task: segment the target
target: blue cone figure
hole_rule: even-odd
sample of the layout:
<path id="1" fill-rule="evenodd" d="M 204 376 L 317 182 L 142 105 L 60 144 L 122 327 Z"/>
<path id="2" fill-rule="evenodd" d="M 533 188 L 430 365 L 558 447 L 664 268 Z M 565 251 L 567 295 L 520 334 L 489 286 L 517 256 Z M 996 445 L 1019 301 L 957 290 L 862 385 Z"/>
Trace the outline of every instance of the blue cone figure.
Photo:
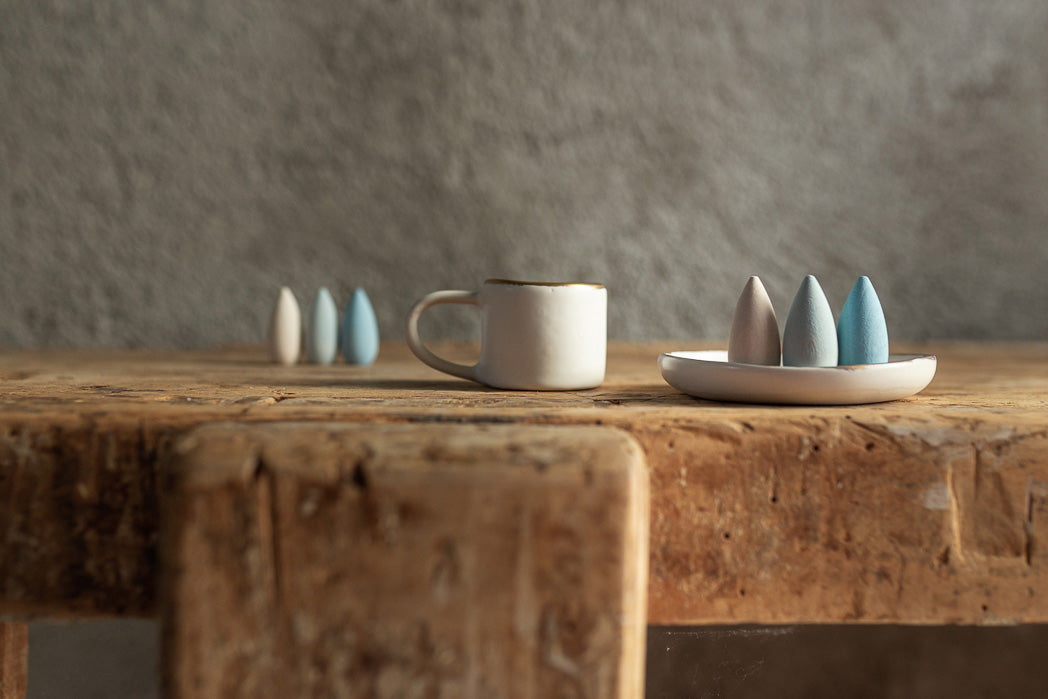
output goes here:
<path id="1" fill-rule="evenodd" d="M 350 364 L 367 365 L 373 363 L 379 353 L 379 333 L 377 319 L 369 298 L 363 288 L 356 288 L 344 314 L 342 326 L 342 351 L 346 362 Z"/>
<path id="2" fill-rule="evenodd" d="M 307 337 L 307 357 L 310 362 L 325 365 L 332 364 L 338 353 L 339 320 L 337 308 L 332 296 L 327 287 L 321 287 L 317 292 L 312 305 L 309 320 L 309 329 Z"/>
<path id="3" fill-rule="evenodd" d="M 848 365 L 880 363 L 887 362 L 889 357 L 889 344 L 886 323 L 882 307 L 876 292 L 868 277 L 860 276 L 854 285 L 843 306 L 837 326 L 837 335 L 839 350 L 839 365 Z"/>
<path id="4" fill-rule="evenodd" d="M 816 278 L 812 275 L 806 275 L 792 303 L 783 334 L 782 354 L 784 366 L 812 366 L 823 367 L 838 366 L 838 346 L 833 314 L 825 295 Z"/>

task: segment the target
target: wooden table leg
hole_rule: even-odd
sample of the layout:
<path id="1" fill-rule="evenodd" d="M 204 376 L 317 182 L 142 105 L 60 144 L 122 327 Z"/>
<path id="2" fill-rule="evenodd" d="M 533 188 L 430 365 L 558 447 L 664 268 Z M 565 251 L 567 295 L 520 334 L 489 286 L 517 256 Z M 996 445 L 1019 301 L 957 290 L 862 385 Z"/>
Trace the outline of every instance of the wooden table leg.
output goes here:
<path id="1" fill-rule="evenodd" d="M 27 691 L 28 625 L 24 623 L 12 622 L 0 622 L 0 699 L 24 699 Z"/>
<path id="2" fill-rule="evenodd" d="M 648 485 L 644 457 L 633 439 L 616 429 L 597 427 L 288 424 L 208 426 L 193 432 L 176 446 L 166 477 L 160 542 L 165 688 L 170 697 L 443 696 L 508 698 L 561 696 L 634 698 L 642 696 L 646 603 Z"/>

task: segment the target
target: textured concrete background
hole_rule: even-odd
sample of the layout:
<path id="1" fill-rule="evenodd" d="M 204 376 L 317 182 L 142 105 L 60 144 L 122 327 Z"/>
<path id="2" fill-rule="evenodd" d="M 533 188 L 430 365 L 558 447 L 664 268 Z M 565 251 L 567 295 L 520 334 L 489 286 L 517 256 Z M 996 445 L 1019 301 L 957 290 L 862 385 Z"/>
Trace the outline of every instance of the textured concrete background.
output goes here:
<path id="1" fill-rule="evenodd" d="M 894 338 L 1048 338 L 1048 10 L 1043 0 L 920 2 L 910 0 L 561 2 L 556 0 L 339 1 L 217 0 L 0 0 L 0 345 L 140 345 L 190 347 L 260 338 L 279 284 L 290 284 L 304 305 L 322 283 L 343 303 L 356 284 L 369 290 L 386 337 L 399 337 L 409 303 L 430 289 L 474 287 L 486 277 L 603 281 L 611 293 L 609 333 L 618 338 L 726 338 L 734 303 L 749 273 L 762 275 L 783 321 L 802 275 L 815 272 L 837 310 L 857 274 L 870 274 L 880 294 Z M 465 308 L 430 322 L 430 335 L 462 336 L 477 325 Z"/>

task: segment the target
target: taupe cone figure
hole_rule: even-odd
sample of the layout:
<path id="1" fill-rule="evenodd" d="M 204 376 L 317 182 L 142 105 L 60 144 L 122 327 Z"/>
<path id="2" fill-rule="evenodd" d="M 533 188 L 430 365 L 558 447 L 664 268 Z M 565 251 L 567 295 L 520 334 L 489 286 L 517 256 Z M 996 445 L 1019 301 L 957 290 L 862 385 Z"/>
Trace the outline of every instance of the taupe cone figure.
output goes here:
<path id="1" fill-rule="evenodd" d="M 751 275 L 738 300 L 733 317 L 728 346 L 728 358 L 729 362 L 765 365 L 780 365 L 781 347 L 777 321 L 773 305 L 759 277 Z"/>

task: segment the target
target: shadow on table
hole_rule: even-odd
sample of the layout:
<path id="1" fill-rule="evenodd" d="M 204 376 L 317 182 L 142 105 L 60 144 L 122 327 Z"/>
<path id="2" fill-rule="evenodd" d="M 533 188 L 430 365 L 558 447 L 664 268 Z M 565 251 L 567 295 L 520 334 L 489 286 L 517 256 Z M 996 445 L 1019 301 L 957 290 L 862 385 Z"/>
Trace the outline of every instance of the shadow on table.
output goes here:
<path id="1" fill-rule="evenodd" d="M 445 392 L 462 391 L 476 393 L 495 393 L 500 391 L 483 385 L 468 381 L 451 379 L 445 380 L 440 379 L 432 380 L 355 378 L 348 377 L 335 380 L 317 378 L 300 379 L 288 384 L 318 388 L 325 388 L 367 389 L 395 391 L 440 391 Z"/>

